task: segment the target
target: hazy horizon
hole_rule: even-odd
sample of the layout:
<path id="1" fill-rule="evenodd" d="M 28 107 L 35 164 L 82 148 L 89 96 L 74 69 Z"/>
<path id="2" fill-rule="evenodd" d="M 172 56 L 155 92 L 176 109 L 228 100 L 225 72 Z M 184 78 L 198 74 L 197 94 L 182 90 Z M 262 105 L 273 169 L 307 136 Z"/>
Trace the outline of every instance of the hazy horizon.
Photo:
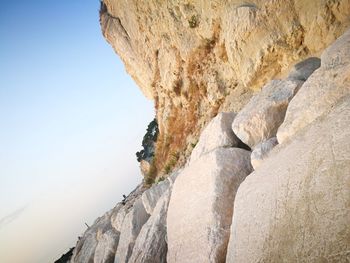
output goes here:
<path id="1" fill-rule="evenodd" d="M 51 262 L 57 259 L 71 247 L 86 228 L 85 223 L 92 224 L 95 219 L 111 208 L 122 199 L 122 194 L 128 194 L 142 180 L 134 152 L 139 150 L 147 125 L 154 117 L 153 103 L 145 98 L 132 80 L 127 74 L 119 58 L 101 35 L 98 17 L 99 1 L 21 1 L 3 2 L 0 11 L 0 33 L 2 37 L 0 44 L 0 123 L 0 262 L 11 263 Z"/>

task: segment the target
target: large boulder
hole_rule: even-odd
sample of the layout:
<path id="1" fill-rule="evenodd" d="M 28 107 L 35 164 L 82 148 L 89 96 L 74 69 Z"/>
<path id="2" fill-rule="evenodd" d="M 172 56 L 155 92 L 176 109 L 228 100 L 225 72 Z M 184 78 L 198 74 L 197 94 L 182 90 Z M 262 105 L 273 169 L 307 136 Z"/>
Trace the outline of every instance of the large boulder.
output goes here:
<path id="1" fill-rule="evenodd" d="M 321 57 L 322 62 L 320 68 L 310 76 L 301 89 L 291 102 L 286 113 L 285 119 L 277 133 L 278 142 L 281 143 L 290 138 L 300 130 L 301 130 L 320 116 L 331 110 L 341 98 L 349 94 L 350 94 L 350 29 L 346 33 L 337 40 L 328 48 L 324 51 Z"/>
<path id="2" fill-rule="evenodd" d="M 118 246 L 117 251 L 115 257 L 115 263 L 126 263 L 129 261 L 135 241 L 142 227 L 149 217 L 149 215 L 145 209 L 142 202 L 141 197 L 134 202 L 133 207 L 129 210 L 124 219 L 122 224 L 120 237 Z"/>
<path id="3" fill-rule="evenodd" d="M 317 119 L 302 133 L 297 134 L 292 141 L 277 146 L 270 157 L 261 164 L 260 168 L 246 178 L 239 188 L 234 203 L 234 214 L 230 240 L 226 262 L 348 262 L 350 254 L 350 151 L 350 96 L 346 96 L 329 114 Z"/>
<path id="4" fill-rule="evenodd" d="M 252 148 L 259 143 L 275 136 L 278 128 L 284 120 L 286 110 L 290 100 L 292 99 L 299 89 L 303 82 L 299 80 L 273 80 L 263 87 L 261 92 L 255 95 L 249 102 L 237 115 L 232 124 L 232 128 L 237 137 Z"/>
<path id="5" fill-rule="evenodd" d="M 251 157 L 251 163 L 254 169 L 257 169 L 261 164 L 267 157 L 268 156 L 270 151 L 278 144 L 277 138 L 275 137 L 273 137 L 257 145 L 252 152 Z"/>
<path id="6" fill-rule="evenodd" d="M 115 232 L 112 228 L 104 233 L 98 233 L 97 238 L 98 239 L 98 243 L 95 250 L 94 257 L 94 263 L 112 263 L 114 262 L 115 254 L 118 244 L 120 233 L 118 232 Z"/>
<path id="7" fill-rule="evenodd" d="M 178 262 L 184 263 L 189 262 L 224 262 L 226 253 L 226 249 L 229 236 L 229 230 L 231 223 L 233 209 L 232 204 L 238 187 L 243 180 L 252 170 L 250 163 L 250 152 L 239 148 L 217 148 L 193 162 L 183 170 L 174 183 L 169 206 L 167 218 L 168 246 L 167 263 Z"/>
<path id="8" fill-rule="evenodd" d="M 166 221 L 168 205 L 171 192 L 169 188 L 160 198 L 151 216 L 142 228 L 135 242 L 132 254 L 130 258 L 129 262 L 138 263 L 166 263 L 167 246 L 166 235 Z"/>
<path id="9" fill-rule="evenodd" d="M 207 153 L 218 147 L 232 147 L 237 146 L 241 141 L 236 137 L 231 128 L 232 123 L 236 115 L 235 113 L 231 112 L 225 113 L 227 112 L 221 112 L 215 117 L 210 121 L 201 134 L 198 142 L 191 153 L 191 157 L 190 162 L 192 162 L 200 158 L 202 155 Z"/>
<path id="10" fill-rule="evenodd" d="M 168 189 L 170 185 L 170 181 L 168 180 L 164 180 L 160 182 L 156 184 L 155 184 L 150 188 L 144 192 L 143 193 L 141 198 L 146 211 L 147 211 L 148 214 L 152 214 L 153 210 L 162 194 Z"/>

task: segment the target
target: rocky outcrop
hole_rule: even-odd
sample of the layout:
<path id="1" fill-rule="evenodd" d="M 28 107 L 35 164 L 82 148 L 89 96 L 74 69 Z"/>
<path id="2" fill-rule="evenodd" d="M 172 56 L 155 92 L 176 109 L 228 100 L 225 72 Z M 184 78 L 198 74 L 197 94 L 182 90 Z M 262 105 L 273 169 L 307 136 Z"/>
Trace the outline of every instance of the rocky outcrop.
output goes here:
<path id="1" fill-rule="evenodd" d="M 224 262 L 229 234 L 229 228 L 231 224 L 232 212 L 232 205 L 238 186 L 251 171 L 250 160 L 250 152 L 242 149 L 234 148 L 218 148 L 203 156 L 186 167 L 176 180 L 173 188 L 167 216 L 168 247 L 167 262 L 180 262 L 184 263 L 189 262 Z"/>
<path id="2" fill-rule="evenodd" d="M 149 217 L 143 205 L 142 200 L 138 199 L 135 202 L 133 206 L 130 210 L 125 216 L 121 229 L 119 244 L 115 256 L 115 263 L 128 262 L 132 252 L 134 245 L 136 239 L 142 227 Z"/>
<path id="3" fill-rule="evenodd" d="M 138 262 L 160 263 L 169 262 L 344 262 L 349 261 L 350 187 L 350 30 L 325 50 L 320 59 L 311 57 L 298 63 L 279 80 L 264 79 L 288 68 L 295 59 L 318 51 L 336 35 L 344 30 L 348 16 L 348 2 L 339 0 L 314 3 L 278 0 L 238 4 L 234 2 L 217 4 L 211 1 L 185 5 L 167 2 L 167 10 L 174 21 L 172 25 L 183 34 L 176 43 L 172 42 L 177 33 L 169 32 L 160 43 L 156 56 L 140 76 L 142 80 L 153 72 L 154 60 L 158 68 L 150 94 L 163 103 L 158 105 L 158 117 L 163 118 L 165 113 L 169 117 L 168 124 L 164 121 L 159 124 L 165 134 L 171 130 L 167 125 L 176 119 L 183 132 L 189 100 L 184 94 L 189 80 L 197 88 L 197 80 L 211 88 L 199 98 L 192 97 L 195 108 L 206 111 L 206 117 L 212 114 L 205 105 L 217 99 L 215 90 L 227 84 L 222 72 L 231 73 L 241 81 L 234 90 L 243 96 L 242 84 L 264 83 L 263 88 L 238 112 L 219 113 L 204 127 L 205 120 L 194 129 L 203 130 L 186 165 L 149 187 L 141 185 L 113 209 L 94 222 L 79 240 L 73 252 L 71 262 L 113 262 L 117 263 Z M 162 29 L 158 21 L 165 21 L 164 26 L 169 26 L 163 3 L 158 3 L 159 10 L 146 18 L 140 12 L 148 14 L 155 8 L 155 2 L 124 1 L 104 0 L 101 19 L 104 33 L 119 52 L 124 52 L 130 66 L 139 61 L 141 68 L 144 57 L 134 56 L 145 50 L 138 43 L 153 43 Z M 214 40 L 207 41 L 207 52 L 204 56 L 200 47 L 194 55 L 193 48 L 197 47 L 198 35 L 210 36 L 212 32 L 209 23 L 219 21 Z M 180 93 L 162 93 L 172 79 L 171 75 L 181 80 L 175 90 L 180 87 Z M 225 65 L 217 60 L 218 45 L 225 43 Z M 174 118 L 175 103 L 181 103 L 184 108 L 183 119 Z M 141 30 L 144 37 L 149 35 L 151 19 L 154 24 L 153 39 L 141 39 L 136 36 Z M 162 69 L 165 65 L 174 71 L 174 63 L 183 67 L 177 75 Z M 261 40 L 257 48 L 247 41 L 242 47 L 242 39 Z M 207 17 L 205 12 L 211 8 L 222 15 L 218 21 L 216 14 Z M 209 72 L 215 72 L 215 81 L 206 82 Z M 283 24 L 293 18 L 295 30 Z M 189 27 L 185 30 L 181 18 L 185 16 Z M 174 59 L 169 59 L 170 50 L 177 50 Z M 270 63 L 272 72 L 268 73 L 264 63 Z M 301 26 L 301 42 L 296 41 Z M 235 31 L 226 24 L 229 18 Z M 134 28 L 130 25 L 141 25 L 143 20 L 145 26 Z M 241 68 L 231 63 L 239 60 Z M 175 133 L 172 140 L 181 142 Z M 256 50 L 260 50 L 260 58 L 255 57 Z M 271 29 L 276 30 L 276 35 L 269 34 Z M 126 16 L 125 9 L 134 11 Z M 168 141 L 168 151 L 174 150 Z M 304 47 L 295 53 L 295 47 Z M 131 70 L 138 73 L 141 69 L 136 68 Z M 327 24 L 327 29 L 322 28 L 323 23 Z M 262 29 L 257 22 L 267 27 Z M 187 74 L 191 66 L 191 77 Z M 317 42 L 310 41 L 311 35 Z M 175 44 L 169 49 L 168 43 Z M 198 9 L 202 5 L 208 9 Z M 187 31 L 196 33 L 190 36 Z"/>
<path id="4" fill-rule="evenodd" d="M 166 222 L 168 206 L 171 192 L 169 188 L 167 191 L 163 193 L 154 210 L 152 215 L 147 222 L 142 228 L 135 242 L 135 245 L 129 262 L 138 263 L 165 263 L 167 254 L 167 244 L 166 237 L 167 235 Z"/>
<path id="5" fill-rule="evenodd" d="M 234 205 L 234 214 L 227 257 L 228 262 L 347 262 L 350 257 L 350 231 L 348 227 L 350 220 L 350 175 L 350 77 L 350 30 L 322 53 L 322 67 L 311 75 L 289 105 L 286 117 L 277 134 L 280 144 L 261 165 L 261 166 L 242 183 L 237 193 Z"/>
<path id="6" fill-rule="evenodd" d="M 348 95 L 350 91 L 350 85 L 349 87 L 350 77 L 350 30 L 349 30 L 333 44 L 322 53 L 321 60 L 322 58 L 321 68 L 316 71 L 304 84 L 301 90 L 293 100 L 290 105 L 286 114 L 286 119 L 279 129 L 277 135 L 278 141 L 281 143 L 290 138 L 296 133 L 308 125 L 318 117 L 331 110 L 341 98 Z"/>
<path id="7" fill-rule="evenodd" d="M 350 242 L 350 211 L 349 207 L 350 199 L 350 179 L 349 175 L 350 163 L 350 97 L 346 96 L 342 103 L 334 108 L 330 114 L 316 120 L 303 132 L 295 136 L 290 143 L 280 145 L 276 151 L 252 174 L 241 185 L 235 198 L 233 224 L 227 258 L 227 262 L 345 262 L 349 260 Z"/>
<path id="8" fill-rule="evenodd" d="M 147 97 L 152 98 L 155 102 L 160 132 L 156 148 L 157 166 L 159 173 L 169 161 L 173 152 L 188 156 L 192 145 L 197 139 L 202 128 L 219 111 L 239 111 L 255 92 L 273 78 L 285 77 L 295 63 L 311 56 L 319 56 L 320 52 L 342 34 L 350 24 L 350 4 L 348 0 L 324 1 L 289 0 L 243 1 L 169 1 L 103 0 L 101 12 L 101 27 L 104 36 L 124 62 L 126 69 Z M 304 80 L 305 76 L 292 73 L 292 79 Z M 185 162 L 185 157 L 180 156 L 178 163 Z"/>

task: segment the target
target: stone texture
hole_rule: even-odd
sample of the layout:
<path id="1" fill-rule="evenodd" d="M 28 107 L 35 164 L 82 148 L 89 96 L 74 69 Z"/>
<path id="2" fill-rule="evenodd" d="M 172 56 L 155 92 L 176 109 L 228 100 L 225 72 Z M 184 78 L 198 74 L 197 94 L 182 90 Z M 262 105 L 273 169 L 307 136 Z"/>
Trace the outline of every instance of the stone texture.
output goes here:
<path id="1" fill-rule="evenodd" d="M 329 114 L 319 118 L 303 131 L 294 137 L 292 141 L 277 146 L 270 157 L 253 173 L 246 178 L 239 188 L 234 203 L 234 214 L 227 259 L 227 263 L 234 262 L 348 262 L 350 257 L 350 157 L 350 95 L 341 100 Z"/>
<path id="2" fill-rule="evenodd" d="M 120 205 L 120 208 L 116 210 L 116 211 L 112 213 L 111 218 L 111 224 L 115 230 L 120 232 L 125 216 L 127 212 L 127 210 L 124 206 Z"/>
<path id="3" fill-rule="evenodd" d="M 135 242 L 132 254 L 130 258 L 129 262 L 138 263 L 166 263 L 167 248 L 166 233 L 167 235 L 166 226 L 167 210 L 171 192 L 169 188 L 163 194 L 158 201 L 156 206 L 151 216 L 142 228 Z"/>
<path id="4" fill-rule="evenodd" d="M 319 58 L 315 57 L 311 57 L 307 59 L 294 65 L 293 69 L 292 70 L 288 76 L 288 79 L 292 79 L 297 80 L 306 81 L 308 78 L 315 70 L 319 68 L 321 64 L 321 60 Z"/>
<path id="5" fill-rule="evenodd" d="M 101 217 L 95 220 L 94 224 L 87 229 L 83 235 L 78 241 L 76 246 L 73 252 L 73 257 L 72 255 L 71 263 L 89 263 L 94 261 L 95 250 L 98 245 L 99 240 L 98 239 L 98 235 L 102 235 L 106 232 L 112 228 L 110 222 L 110 212 L 107 212 Z"/>
<path id="6" fill-rule="evenodd" d="M 241 141 L 236 137 L 231 128 L 232 123 L 236 115 L 236 114 L 232 112 L 228 113 L 220 113 L 211 120 L 202 132 L 196 145 L 193 150 L 190 159 L 190 163 L 198 159 L 203 155 L 219 147 L 232 147 L 237 146 Z"/>
<path id="7" fill-rule="evenodd" d="M 326 1 L 295 0 L 207 1 L 174 1 L 104 0 L 101 15 L 101 27 L 104 36 L 124 62 L 126 69 L 147 97 L 154 99 L 160 131 L 159 139 L 157 143 L 158 155 L 158 167 L 165 166 L 171 157 L 166 155 L 167 151 L 184 153 L 187 145 L 191 143 L 188 138 L 192 136 L 197 138 L 201 129 L 220 109 L 223 104 L 226 111 L 236 111 L 240 109 L 237 104 L 248 99 L 252 93 L 272 79 L 284 77 L 295 63 L 311 56 L 318 56 L 320 52 L 342 34 L 350 24 L 350 4 L 348 0 Z M 232 100 L 233 95 L 238 103 L 231 104 L 226 101 Z"/>
<path id="8" fill-rule="evenodd" d="M 303 87 L 291 102 L 288 108 L 285 119 L 278 131 L 277 136 L 279 143 L 281 143 L 290 138 L 296 133 L 301 130 L 312 122 L 318 117 L 324 114 L 333 108 L 340 99 L 350 93 L 350 30 L 349 30 L 328 48 L 323 53 L 321 57 L 322 61 L 321 66 L 317 71 L 312 74 L 304 84 Z"/>
<path id="9" fill-rule="evenodd" d="M 261 92 L 255 95 L 249 102 L 237 115 L 232 124 L 232 128 L 237 137 L 252 148 L 256 145 L 270 138 L 275 136 L 278 128 L 283 122 L 289 101 L 290 101 L 299 89 L 303 82 L 302 81 L 288 80 L 273 80 L 263 87 Z"/>
<path id="10" fill-rule="evenodd" d="M 167 263 L 178 262 L 184 263 L 189 262 L 224 262 L 226 253 L 226 248 L 229 237 L 229 229 L 231 224 L 232 212 L 232 204 L 238 187 L 243 180 L 252 170 L 250 163 L 250 152 L 242 149 L 234 148 L 218 148 L 205 155 L 185 168 L 175 181 L 172 192 L 167 216 L 168 246 Z"/>
<path id="11" fill-rule="evenodd" d="M 275 137 L 273 137 L 257 145 L 252 152 L 251 157 L 251 163 L 254 169 L 257 169 L 261 164 L 267 157 L 269 153 L 278 143 L 277 138 Z"/>
<path id="12" fill-rule="evenodd" d="M 94 257 L 94 263 L 114 263 L 115 253 L 118 245 L 120 232 L 115 232 L 112 228 L 104 233 L 98 233 L 97 238 L 98 239 L 98 243 L 95 250 Z"/>
<path id="13" fill-rule="evenodd" d="M 134 202 L 133 206 L 126 215 L 122 224 L 120 238 L 117 250 L 115 257 L 115 263 L 126 263 L 129 261 L 135 241 L 142 227 L 149 217 L 143 205 L 141 197 Z"/>
<path id="14" fill-rule="evenodd" d="M 159 199 L 166 190 L 169 189 L 170 183 L 168 180 L 164 180 L 156 184 L 152 185 L 152 187 L 145 191 L 142 195 L 142 199 L 143 205 L 145 209 L 148 214 L 152 214 L 153 210 L 157 203 Z"/>

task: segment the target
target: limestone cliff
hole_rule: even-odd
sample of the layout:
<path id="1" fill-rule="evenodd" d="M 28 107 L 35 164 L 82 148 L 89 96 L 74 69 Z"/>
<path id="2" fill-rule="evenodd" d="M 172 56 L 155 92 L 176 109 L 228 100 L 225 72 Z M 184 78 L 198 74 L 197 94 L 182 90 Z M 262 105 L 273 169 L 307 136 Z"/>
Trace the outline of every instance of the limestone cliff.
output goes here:
<path id="1" fill-rule="evenodd" d="M 284 78 L 271 80 L 257 92 L 239 112 L 219 112 L 203 130 L 185 166 L 148 188 L 141 184 L 124 200 L 97 220 L 79 239 L 72 253 L 71 263 L 227 263 L 280 262 L 349 262 L 350 258 L 350 56 L 350 27 L 344 34 L 322 52 L 320 58 L 312 57 L 295 64 Z"/>
<path id="2" fill-rule="evenodd" d="M 104 36 L 124 62 L 126 69 L 147 97 L 154 100 L 160 132 L 156 148 L 156 167 L 162 173 L 175 154 L 179 164 L 183 163 L 197 141 L 199 133 L 209 119 L 221 111 L 239 111 L 250 97 L 272 78 L 283 77 L 296 62 L 310 56 L 317 56 L 350 26 L 350 0 L 273 0 L 259 1 L 215 0 L 211 1 L 203 0 L 170 1 L 154 0 L 145 1 L 131 0 L 102 0 L 100 16 L 101 27 Z"/>

